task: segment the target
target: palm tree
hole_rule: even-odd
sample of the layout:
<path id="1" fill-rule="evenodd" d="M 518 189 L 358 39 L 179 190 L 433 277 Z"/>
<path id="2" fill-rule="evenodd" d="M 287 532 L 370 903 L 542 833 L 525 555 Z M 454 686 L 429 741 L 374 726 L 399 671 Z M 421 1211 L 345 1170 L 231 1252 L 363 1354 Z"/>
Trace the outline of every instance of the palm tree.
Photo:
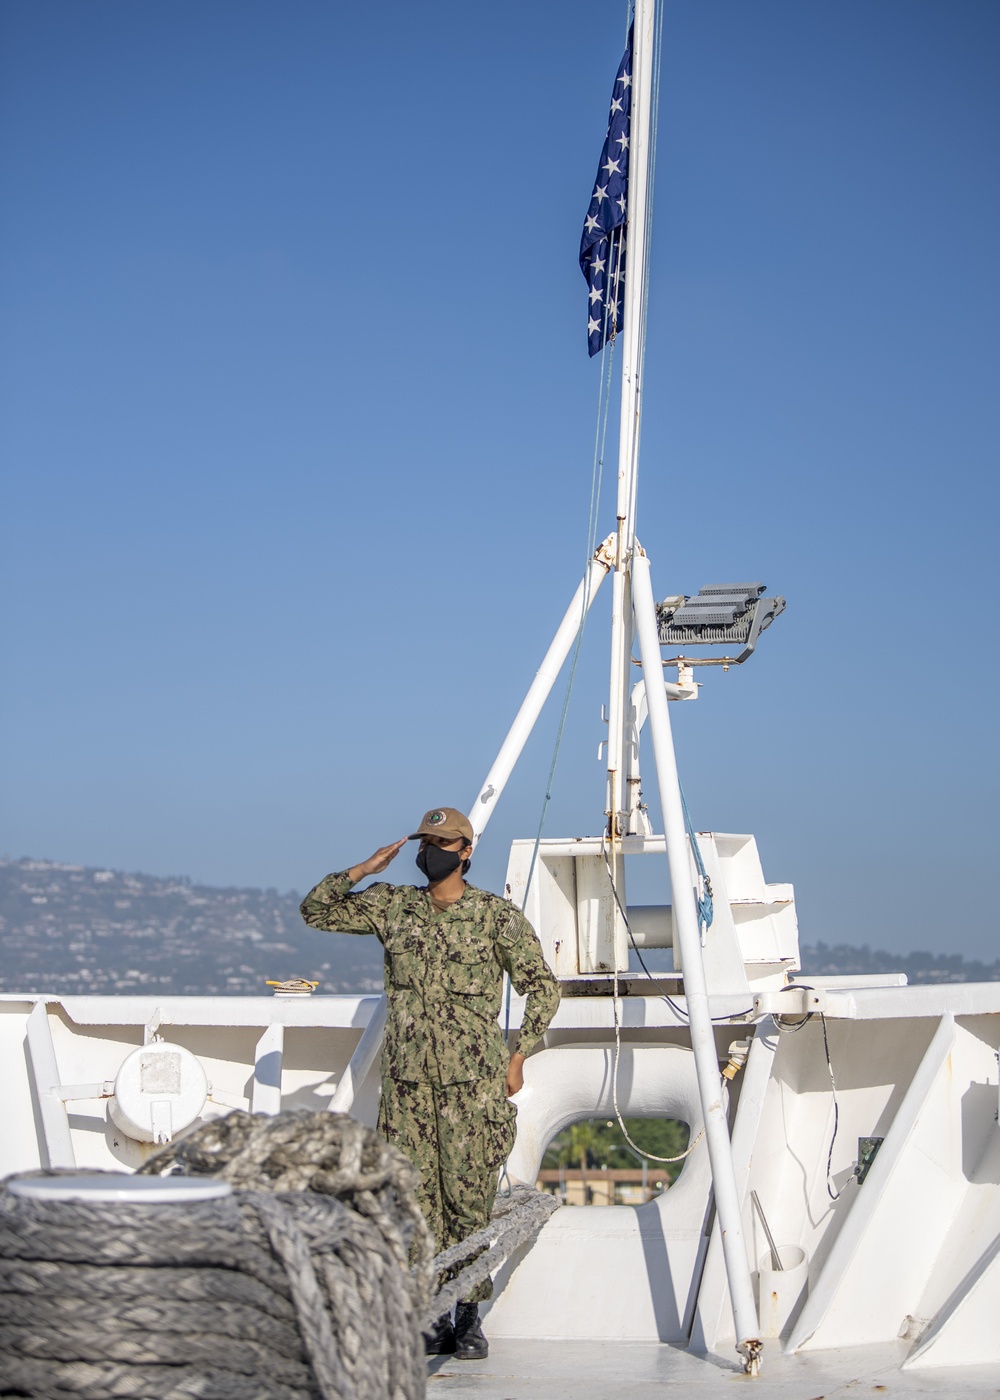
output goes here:
<path id="1" fill-rule="evenodd" d="M 667 1164 L 656 1163 L 655 1158 L 676 1156 L 684 1151 L 689 1141 L 689 1130 L 686 1124 L 668 1119 L 628 1117 L 625 1121 L 626 1128 L 636 1145 L 638 1153 L 628 1146 L 616 1122 L 593 1119 L 576 1122 L 560 1132 L 551 1142 L 544 1156 L 542 1165 L 548 1168 L 578 1166 L 585 1183 L 587 1168 L 597 1165 L 628 1168 L 637 1157 L 641 1162 L 643 1153 L 651 1154 L 648 1159 L 659 1177 L 672 1184 L 682 1169 L 683 1161 Z"/>
<path id="2" fill-rule="evenodd" d="M 550 1146 L 549 1152 L 555 1149 L 557 1166 L 579 1165 L 585 1198 L 589 1199 L 589 1188 L 587 1184 L 587 1168 L 598 1164 L 601 1151 L 605 1146 L 605 1132 L 602 1125 L 593 1120 L 582 1120 L 571 1125 L 560 1133 Z"/>

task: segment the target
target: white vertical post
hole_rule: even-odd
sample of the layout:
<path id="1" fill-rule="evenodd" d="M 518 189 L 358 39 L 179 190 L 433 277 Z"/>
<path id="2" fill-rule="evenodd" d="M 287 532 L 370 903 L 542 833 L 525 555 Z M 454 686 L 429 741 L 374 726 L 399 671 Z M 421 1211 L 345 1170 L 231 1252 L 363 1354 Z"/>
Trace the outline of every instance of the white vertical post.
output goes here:
<path id="1" fill-rule="evenodd" d="M 614 861 L 614 837 L 633 826 L 626 759 L 630 742 L 631 654 L 633 631 L 630 566 L 634 538 L 643 369 L 644 317 L 649 190 L 655 0 L 636 0 L 634 11 L 632 81 L 626 239 L 626 264 L 623 325 L 618 337 L 621 359 L 621 390 L 616 512 L 618 540 L 615 563 L 609 704 L 608 777 L 607 810 Z"/>
<path id="2" fill-rule="evenodd" d="M 633 632 L 631 624 L 632 615 L 631 578 L 628 562 L 619 545 L 615 573 L 613 578 L 611 662 L 608 715 L 607 783 L 606 811 L 612 856 L 615 857 L 617 837 L 627 832 L 628 785 L 626 775 L 630 723 L 629 686 Z"/>
<path id="3" fill-rule="evenodd" d="M 254 1075 L 251 1096 L 251 1112 L 272 1115 L 280 1114 L 284 1039 L 284 1026 L 280 1023 L 273 1023 L 265 1029 L 256 1045 Z"/>
<path id="4" fill-rule="evenodd" d="M 606 540 L 589 564 L 586 575 L 578 587 L 502 745 L 473 804 L 469 816 L 477 842 L 485 829 L 502 792 L 577 637 L 582 623 L 610 566 L 610 545 Z"/>
<path id="5" fill-rule="evenodd" d="M 684 991 L 727 1274 L 733 1308 L 738 1348 L 755 1368 L 760 1348 L 758 1321 L 742 1224 L 741 1202 L 737 1186 L 703 962 L 697 907 L 665 686 L 648 558 L 638 549 L 633 556 L 634 604 L 671 882 L 674 934 L 681 952 Z"/>
<path id="6" fill-rule="evenodd" d="M 31 1070 L 40 1114 L 48 1168 L 74 1167 L 76 1163 L 65 1102 L 58 1094 L 60 1080 L 46 1003 L 38 1000 L 27 1018 L 26 1029 Z"/>
<path id="7" fill-rule="evenodd" d="M 329 1104 L 329 1111 L 349 1113 L 359 1090 L 371 1069 L 380 1051 L 387 1021 L 387 1000 L 384 993 L 375 1004 L 370 1018 L 362 1034 L 349 1063 L 336 1087 Z"/>

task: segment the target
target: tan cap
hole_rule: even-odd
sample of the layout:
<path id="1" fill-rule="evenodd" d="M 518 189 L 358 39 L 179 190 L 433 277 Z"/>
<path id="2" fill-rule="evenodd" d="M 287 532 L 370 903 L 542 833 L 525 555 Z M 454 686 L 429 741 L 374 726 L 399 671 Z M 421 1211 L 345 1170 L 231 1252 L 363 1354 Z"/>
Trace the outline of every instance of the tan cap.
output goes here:
<path id="1" fill-rule="evenodd" d="M 452 840 L 462 838 L 472 845 L 474 839 L 473 828 L 467 817 L 457 810 L 449 807 L 442 807 L 426 811 L 418 830 L 407 839 L 418 839 L 425 836 L 437 836 Z"/>

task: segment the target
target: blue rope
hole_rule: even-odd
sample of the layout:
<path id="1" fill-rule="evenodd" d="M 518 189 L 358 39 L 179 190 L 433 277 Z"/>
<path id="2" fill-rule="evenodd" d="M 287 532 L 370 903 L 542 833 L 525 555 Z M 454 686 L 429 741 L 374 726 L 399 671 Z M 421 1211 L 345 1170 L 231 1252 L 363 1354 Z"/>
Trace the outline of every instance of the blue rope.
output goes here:
<path id="1" fill-rule="evenodd" d="M 714 908 L 711 882 L 706 870 L 681 783 L 678 783 L 685 821 L 702 884 L 703 891 L 698 900 L 699 918 L 704 931 L 712 925 L 714 917 Z"/>

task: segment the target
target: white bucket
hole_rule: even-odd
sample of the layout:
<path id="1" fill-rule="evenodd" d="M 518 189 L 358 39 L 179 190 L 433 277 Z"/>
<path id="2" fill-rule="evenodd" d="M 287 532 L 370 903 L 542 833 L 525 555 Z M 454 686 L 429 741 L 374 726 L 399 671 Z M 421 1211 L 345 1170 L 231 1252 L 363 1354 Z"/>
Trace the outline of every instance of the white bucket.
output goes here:
<path id="1" fill-rule="evenodd" d="M 804 1249 L 796 1246 L 782 1246 L 777 1250 L 783 1269 L 777 1270 L 772 1267 L 772 1256 L 769 1249 L 759 1262 L 759 1317 L 762 1338 L 779 1338 L 795 1320 L 807 1293 L 808 1285 L 808 1263 Z"/>

